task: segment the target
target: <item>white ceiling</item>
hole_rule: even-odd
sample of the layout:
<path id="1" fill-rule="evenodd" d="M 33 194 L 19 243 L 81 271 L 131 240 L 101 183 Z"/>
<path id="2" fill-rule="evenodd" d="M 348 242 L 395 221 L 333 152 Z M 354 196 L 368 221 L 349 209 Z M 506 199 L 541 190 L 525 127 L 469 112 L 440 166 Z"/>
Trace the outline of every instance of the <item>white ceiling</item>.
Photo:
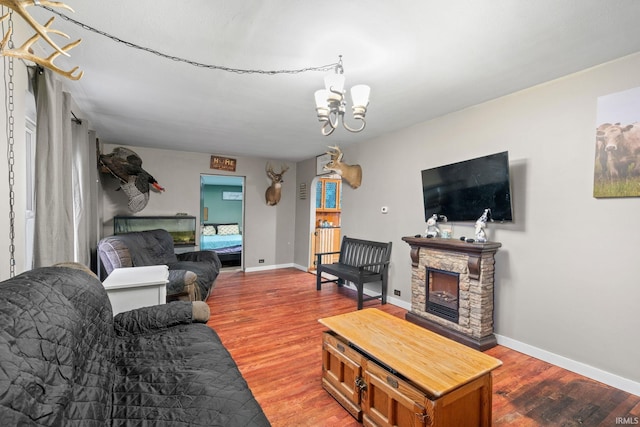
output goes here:
<path id="1" fill-rule="evenodd" d="M 211 65 L 256 70 L 300 69 L 334 63 L 342 54 L 347 87 L 360 83 L 371 85 L 372 92 L 365 131 L 355 134 L 340 128 L 327 138 L 320 135 L 312 94 L 322 86 L 324 73 L 315 71 L 297 74 L 239 74 L 193 66 L 130 47 L 58 17 L 52 26 L 83 42 L 70 51 L 71 58 L 58 58 L 55 63 L 66 70 L 78 64 L 85 73 L 81 81 L 64 83 L 103 142 L 238 156 L 247 155 L 296 161 L 322 154 L 330 143 L 346 146 L 593 66 L 640 50 L 640 0 L 369 0 L 327 0 L 320 2 L 293 0 L 192 0 L 179 2 L 164 0 L 112 0 L 106 1 L 66 0 L 76 13 L 60 10 L 73 19 L 122 40 L 169 55 Z M 43 8 L 31 7 L 32 14 L 43 24 L 53 14 Z"/>

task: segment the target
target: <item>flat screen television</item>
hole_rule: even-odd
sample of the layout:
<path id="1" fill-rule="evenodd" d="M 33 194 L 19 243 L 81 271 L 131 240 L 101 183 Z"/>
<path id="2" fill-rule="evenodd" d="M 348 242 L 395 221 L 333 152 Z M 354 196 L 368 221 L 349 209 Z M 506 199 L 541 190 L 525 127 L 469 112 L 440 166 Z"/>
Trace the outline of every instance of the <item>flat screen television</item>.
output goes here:
<path id="1" fill-rule="evenodd" d="M 476 221 L 483 213 L 486 208 L 491 209 L 491 217 L 494 221 L 503 222 L 513 222 L 510 184 L 508 151 L 498 153 L 425 170 L 422 170 L 422 178 L 425 221 L 431 218 L 434 214 L 446 216 L 448 221 Z"/>

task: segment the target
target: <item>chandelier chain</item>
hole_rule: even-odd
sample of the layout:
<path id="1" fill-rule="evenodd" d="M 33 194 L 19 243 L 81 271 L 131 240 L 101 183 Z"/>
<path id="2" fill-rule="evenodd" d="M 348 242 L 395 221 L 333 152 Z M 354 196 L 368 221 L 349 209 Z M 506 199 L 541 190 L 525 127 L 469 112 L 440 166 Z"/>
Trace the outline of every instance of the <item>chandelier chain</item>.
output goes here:
<path id="1" fill-rule="evenodd" d="M 14 119 L 14 62 L 13 57 L 4 56 L 4 66 L 8 73 L 3 73 L 5 82 L 6 128 L 6 132 L 8 141 L 7 148 L 8 176 L 9 206 L 9 271 L 10 277 L 15 277 L 15 193 L 14 189 L 15 185 L 15 174 L 14 170 L 15 160 L 15 152 L 14 148 L 15 144 L 14 130 L 15 126 Z M 13 30 L 12 11 L 9 14 L 8 25 L 10 30 Z M 11 36 L 8 42 L 9 47 L 14 48 Z M 5 34 L 4 23 L 2 24 L 2 33 Z"/>
<path id="2" fill-rule="evenodd" d="M 188 64 L 189 65 L 201 68 L 210 69 L 239 74 L 263 74 L 267 75 L 288 74 L 298 74 L 313 71 L 328 71 L 334 69 L 339 63 L 335 63 L 319 66 L 296 69 L 267 70 L 255 69 L 247 69 L 235 68 L 217 65 L 207 64 L 163 53 L 154 49 L 123 40 L 104 31 L 100 30 L 78 21 L 50 7 L 41 5 L 39 6 L 57 15 L 63 19 L 80 27 L 86 30 L 103 36 L 128 47 L 144 51 L 158 56 L 167 59 Z"/>

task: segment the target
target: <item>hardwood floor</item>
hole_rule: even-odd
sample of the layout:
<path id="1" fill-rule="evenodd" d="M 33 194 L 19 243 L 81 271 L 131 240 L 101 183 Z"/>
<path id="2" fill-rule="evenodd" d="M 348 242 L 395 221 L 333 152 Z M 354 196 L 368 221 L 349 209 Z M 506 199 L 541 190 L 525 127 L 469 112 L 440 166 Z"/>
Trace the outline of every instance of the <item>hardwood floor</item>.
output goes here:
<path id="1" fill-rule="evenodd" d="M 221 274 L 211 295 L 207 301 L 211 309 L 211 317 L 208 325 L 215 329 L 232 355 L 265 413 L 274 427 L 308 426 L 361 426 L 321 386 L 321 332 L 326 329 L 316 321 L 321 318 L 356 310 L 355 291 L 324 284 L 321 292 L 316 291 L 314 275 L 294 269 L 280 269 L 254 273 L 226 272 Z M 503 366 L 493 372 L 493 426 L 610 426 L 631 424 L 640 417 L 640 398 L 498 345 L 485 352 L 503 361 Z M 365 302 L 365 307 L 375 307 L 404 319 L 405 310 L 387 303 L 384 307 L 377 301 Z"/>

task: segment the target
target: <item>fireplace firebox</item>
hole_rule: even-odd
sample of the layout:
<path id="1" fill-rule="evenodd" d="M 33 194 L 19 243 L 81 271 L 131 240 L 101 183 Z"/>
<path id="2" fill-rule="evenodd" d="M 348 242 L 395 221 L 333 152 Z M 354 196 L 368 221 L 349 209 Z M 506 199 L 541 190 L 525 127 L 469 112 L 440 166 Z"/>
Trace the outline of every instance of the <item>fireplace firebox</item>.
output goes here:
<path id="1" fill-rule="evenodd" d="M 458 322 L 459 316 L 458 312 L 459 304 L 459 273 L 435 269 L 426 267 L 426 285 L 427 289 L 426 296 L 426 312 L 427 312 L 452 322 Z"/>

